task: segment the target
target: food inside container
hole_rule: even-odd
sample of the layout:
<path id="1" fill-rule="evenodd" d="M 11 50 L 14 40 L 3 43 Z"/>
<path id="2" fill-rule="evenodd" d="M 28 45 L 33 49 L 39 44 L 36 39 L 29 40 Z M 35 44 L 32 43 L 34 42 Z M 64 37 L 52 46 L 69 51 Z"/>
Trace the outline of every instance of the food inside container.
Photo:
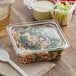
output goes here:
<path id="1" fill-rule="evenodd" d="M 6 31 L 6 27 L 10 22 L 10 18 L 11 6 L 14 1 L 15 0 L 0 0 L 0 37 L 3 37 L 7 35 Z"/>
<path id="2" fill-rule="evenodd" d="M 73 11 L 76 5 L 75 3 L 73 4 L 70 3 L 70 2 L 64 1 L 66 2 L 60 2 L 56 3 L 56 5 L 54 9 L 54 10 L 51 11 L 52 17 L 53 19 L 57 20 L 60 24 L 60 25 L 64 26 L 68 24 L 70 21 L 72 17 Z"/>
<path id="3" fill-rule="evenodd" d="M 60 24 L 61 25 L 63 26 L 68 25 L 68 24 L 70 21 L 72 17 L 73 12 L 74 8 L 75 10 L 76 2 L 70 1 L 63 1 L 57 2 L 54 0 L 31 0 L 27 1 L 29 0 L 24 0 L 25 5 L 26 5 L 32 9 L 34 18 L 37 20 L 46 20 L 51 18 L 57 20 Z M 49 12 L 50 10 L 50 14 Z"/>
<path id="4" fill-rule="evenodd" d="M 7 28 L 8 34 L 10 38 L 13 45 L 14 49 L 20 58 L 21 62 L 24 63 L 31 63 L 36 62 L 47 61 L 56 60 L 60 58 L 61 54 L 62 51 L 69 46 L 69 44 L 65 37 L 64 36 L 62 31 L 60 27 L 55 21 L 51 20 L 49 21 L 43 21 L 35 22 L 20 24 L 18 24 L 14 26 L 12 25 Z"/>

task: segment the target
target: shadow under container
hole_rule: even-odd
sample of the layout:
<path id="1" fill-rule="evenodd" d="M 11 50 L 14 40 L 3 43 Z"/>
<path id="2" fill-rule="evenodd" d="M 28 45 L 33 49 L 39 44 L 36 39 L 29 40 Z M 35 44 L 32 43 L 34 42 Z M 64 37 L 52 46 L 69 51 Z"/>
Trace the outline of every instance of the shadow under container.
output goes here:
<path id="1" fill-rule="evenodd" d="M 10 16 L 11 8 L 11 4 L 15 1 L 13 0 L 0 0 L 0 37 L 2 37 L 6 35 L 7 34 L 6 31 L 6 27 L 10 22 Z"/>
<path id="2" fill-rule="evenodd" d="M 12 25 L 7 27 L 7 31 L 9 36 L 14 49 L 16 53 L 19 57 L 20 61 L 23 63 L 34 63 L 38 62 L 56 60 L 60 59 L 61 54 L 63 50 L 69 47 L 69 43 L 66 38 L 60 26 L 56 21 L 52 20 L 47 20 L 43 21 L 36 21 L 27 23 L 17 24 L 12 24 Z"/>

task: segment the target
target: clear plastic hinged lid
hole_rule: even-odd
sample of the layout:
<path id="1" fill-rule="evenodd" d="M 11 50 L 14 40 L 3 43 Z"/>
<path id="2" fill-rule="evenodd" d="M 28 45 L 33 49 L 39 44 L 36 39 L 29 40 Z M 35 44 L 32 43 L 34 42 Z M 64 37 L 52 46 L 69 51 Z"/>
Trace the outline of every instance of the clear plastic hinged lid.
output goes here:
<path id="1" fill-rule="evenodd" d="M 17 54 L 26 53 L 33 53 L 47 51 L 54 51 L 59 49 L 63 49 L 62 50 L 70 46 L 69 45 L 69 44 L 66 38 L 65 37 L 63 32 L 61 28 L 57 22 L 52 20 L 48 20 L 44 21 L 39 21 L 31 22 L 27 23 L 17 24 L 13 26 L 13 25 L 7 27 L 8 34 L 10 38 L 14 48 Z"/>

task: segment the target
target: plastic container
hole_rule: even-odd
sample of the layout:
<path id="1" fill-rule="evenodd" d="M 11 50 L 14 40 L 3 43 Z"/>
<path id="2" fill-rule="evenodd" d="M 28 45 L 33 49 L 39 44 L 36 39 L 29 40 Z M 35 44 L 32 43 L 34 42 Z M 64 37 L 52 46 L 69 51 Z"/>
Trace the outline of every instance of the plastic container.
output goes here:
<path id="1" fill-rule="evenodd" d="M 33 15 L 35 20 L 45 20 L 53 18 L 52 17 L 50 13 L 50 10 L 48 10 L 54 8 L 54 4 L 53 0 L 52 1 L 51 3 L 50 0 L 24 0 L 24 4 L 30 9 L 32 9 Z"/>
<path id="2" fill-rule="evenodd" d="M 10 18 L 11 6 L 14 1 L 15 0 L 0 0 L 0 37 L 2 37 L 6 35 L 7 34 L 6 31 L 6 27 L 10 22 Z"/>
<path id="3" fill-rule="evenodd" d="M 51 2 L 56 6 L 57 3 L 60 3 L 55 1 L 56 0 L 24 0 L 24 4 L 29 8 L 32 9 L 34 18 L 37 20 L 46 20 L 50 18 L 57 20 L 60 24 L 61 25 L 63 26 L 68 25 L 68 24 L 70 21 L 72 17 L 73 12 L 74 8 L 75 10 L 76 2 L 72 1 L 69 1 L 69 3 L 72 3 L 72 7 L 67 11 L 63 11 L 55 8 L 51 8 L 49 5 L 50 8 L 45 7 L 47 8 L 43 7 L 45 8 L 43 8 L 42 5 L 40 6 L 41 5 L 37 6 L 39 5 L 34 5 L 35 2 L 40 1 L 47 1 Z M 48 15 L 49 11 L 47 14 L 47 12 L 43 12 L 37 11 L 37 9 L 35 11 L 35 8 L 42 9 L 46 9 L 45 10 L 47 9 L 48 11 L 50 10 L 50 15 Z M 64 2 L 66 1 L 62 1 L 60 2 Z M 52 6 L 52 5 L 51 4 L 51 6 Z"/>
<path id="4" fill-rule="evenodd" d="M 32 5 L 32 9 L 34 18 L 37 20 L 45 20 L 53 18 L 52 17 L 50 13 L 50 10 L 48 9 L 53 9 L 55 7 L 54 4 L 54 3 L 47 1 L 37 1 L 39 2 L 34 2 Z M 39 8 L 39 6 L 40 6 L 40 7 Z M 46 9 L 43 9 L 44 8 Z"/>
<path id="5" fill-rule="evenodd" d="M 51 10 L 51 14 L 53 19 L 57 20 L 60 24 L 61 26 L 65 26 L 68 25 L 72 17 L 74 9 L 75 9 L 76 3 L 76 2 L 73 2 L 73 4 L 70 3 L 72 2 L 68 2 L 72 5 L 71 7 L 70 9 L 66 11 L 57 9 Z M 66 3 L 64 2 L 58 2 L 61 3 Z"/>
<path id="6" fill-rule="evenodd" d="M 40 21 L 27 23 L 19 24 L 15 24 L 14 26 L 12 25 L 7 27 L 8 34 L 12 43 L 14 49 L 16 53 L 19 57 L 22 63 L 31 63 L 36 62 L 47 61 L 56 60 L 60 58 L 61 54 L 61 52 L 65 49 L 69 47 L 69 44 L 66 38 L 65 37 L 63 32 L 61 28 L 57 22 L 53 20 L 47 20 L 43 21 Z"/>
<path id="7" fill-rule="evenodd" d="M 30 9 L 32 9 L 32 5 L 34 2 L 41 1 L 48 1 L 53 3 L 57 3 L 56 2 L 55 0 L 24 0 L 24 5 L 28 7 Z"/>

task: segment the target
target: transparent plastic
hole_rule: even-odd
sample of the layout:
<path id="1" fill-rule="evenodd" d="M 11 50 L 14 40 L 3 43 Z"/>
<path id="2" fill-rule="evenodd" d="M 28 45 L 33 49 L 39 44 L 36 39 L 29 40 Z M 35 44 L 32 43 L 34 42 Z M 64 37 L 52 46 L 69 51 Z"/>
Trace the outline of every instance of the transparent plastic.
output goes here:
<path id="1" fill-rule="evenodd" d="M 51 10 L 51 14 L 53 19 L 57 20 L 60 24 L 61 26 L 65 26 L 68 25 L 72 17 L 73 13 L 74 10 L 76 6 L 76 2 L 68 2 L 73 5 L 71 7 L 68 11 L 59 10 L 57 9 Z M 63 3 L 64 3 L 64 2 L 63 1 Z"/>
<path id="2" fill-rule="evenodd" d="M 11 5 L 14 1 L 15 0 L 0 0 L 0 37 L 2 37 L 6 35 L 6 27 L 10 22 L 10 17 Z"/>
<path id="3" fill-rule="evenodd" d="M 30 9 L 32 9 L 32 5 L 34 2 L 41 1 L 49 1 L 53 3 L 57 3 L 56 2 L 55 0 L 24 0 L 24 4 Z M 39 5 L 39 7 L 40 7 L 40 6 Z"/>
<path id="4" fill-rule="evenodd" d="M 61 1 L 57 1 L 57 2 L 54 0 L 24 0 L 24 4 L 30 9 L 32 9 L 34 18 L 37 20 L 46 20 L 52 18 L 50 19 L 54 19 L 57 20 L 60 24 L 61 25 L 63 26 L 68 25 L 68 24 L 70 21 L 72 17 L 73 11 L 74 10 L 76 6 L 76 2 L 74 1 L 69 1 L 70 4 L 72 4 L 72 6 L 68 11 L 64 11 L 56 9 L 55 8 L 51 9 L 51 7 L 49 8 L 44 8 L 46 7 L 42 8 L 39 4 L 39 6 L 34 5 L 36 6 L 32 5 L 35 3 L 33 2 L 42 1 L 50 1 L 51 2 L 56 6 L 57 3 Z M 49 12 L 43 12 L 35 10 L 34 8 L 37 8 L 50 10 L 50 14 L 49 16 L 48 14 Z M 62 1 L 60 2 L 64 2 L 66 1 Z"/>
<path id="5" fill-rule="evenodd" d="M 64 34 L 60 26 L 56 21 L 52 20 L 46 20 L 42 21 L 38 21 L 26 23 L 19 24 L 15 24 L 14 26 L 12 25 L 7 27 L 8 34 L 12 43 L 14 49 L 16 53 L 17 54 L 19 55 L 22 62 L 25 63 L 37 62 L 42 61 L 48 61 L 53 60 L 59 57 L 62 51 L 63 49 L 64 51 L 64 49 L 69 47 L 69 43 L 64 35 Z"/>

